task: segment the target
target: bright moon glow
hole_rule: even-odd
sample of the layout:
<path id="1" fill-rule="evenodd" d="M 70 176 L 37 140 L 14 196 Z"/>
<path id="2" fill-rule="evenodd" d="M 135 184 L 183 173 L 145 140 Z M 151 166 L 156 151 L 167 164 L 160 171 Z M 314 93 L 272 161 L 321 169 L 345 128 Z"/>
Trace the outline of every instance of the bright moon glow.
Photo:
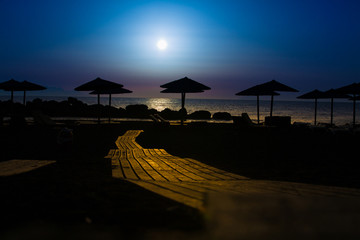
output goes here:
<path id="1" fill-rule="evenodd" d="M 166 49 L 168 45 L 166 41 L 164 40 L 160 40 L 157 42 L 157 46 L 159 50 L 165 50 Z"/>

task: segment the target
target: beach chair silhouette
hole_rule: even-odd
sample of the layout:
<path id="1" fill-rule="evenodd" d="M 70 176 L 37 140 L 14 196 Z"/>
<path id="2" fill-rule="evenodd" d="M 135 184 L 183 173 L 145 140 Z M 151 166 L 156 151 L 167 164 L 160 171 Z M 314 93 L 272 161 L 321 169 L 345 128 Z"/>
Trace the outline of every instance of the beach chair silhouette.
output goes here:
<path id="1" fill-rule="evenodd" d="M 55 126 L 57 125 L 55 121 L 54 121 L 47 115 L 46 115 L 39 111 L 34 111 L 30 114 L 32 114 L 34 121 L 34 123 L 38 125 L 49 126 Z"/>
<path id="2" fill-rule="evenodd" d="M 150 115 L 151 119 L 157 124 L 159 124 L 163 126 L 169 126 L 170 124 L 170 122 L 158 114 L 152 114 L 154 115 Z"/>
<path id="3" fill-rule="evenodd" d="M 235 125 L 242 126 L 251 126 L 255 125 L 248 115 L 247 113 L 242 113 L 241 116 L 233 116 L 233 121 Z"/>
<path id="4" fill-rule="evenodd" d="M 252 121 L 247 113 L 242 113 L 241 116 L 244 123 L 248 125 L 254 125 L 253 121 Z"/>

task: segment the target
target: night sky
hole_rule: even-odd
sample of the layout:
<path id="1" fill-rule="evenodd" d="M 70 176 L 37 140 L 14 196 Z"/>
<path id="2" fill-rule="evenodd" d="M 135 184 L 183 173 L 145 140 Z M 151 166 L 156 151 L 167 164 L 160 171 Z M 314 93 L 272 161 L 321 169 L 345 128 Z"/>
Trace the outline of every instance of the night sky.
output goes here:
<path id="1" fill-rule="evenodd" d="M 26 80 L 49 87 L 41 94 L 75 95 L 74 88 L 97 77 L 123 84 L 125 88 L 134 91 L 126 97 L 169 97 L 173 95 L 161 94 L 160 85 L 186 76 L 211 87 L 213 90 L 192 97 L 211 98 L 238 98 L 234 94 L 251 86 L 275 79 L 303 92 L 315 89 L 325 90 L 360 81 L 360 0 L 334 0 L 315 1 L 317 0 L 271 1 L 266 0 L 232 1 L 225 0 L 219 1 L 184 0 L 172 1 L 143 1 L 131 0 L 127 1 L 55 0 L 0 0 L 0 83 L 13 78 L 19 81 Z M 167 42 L 167 48 L 162 50 L 156 45 L 161 38 Z M 0 90 L 1 95 L 8 94 Z"/>

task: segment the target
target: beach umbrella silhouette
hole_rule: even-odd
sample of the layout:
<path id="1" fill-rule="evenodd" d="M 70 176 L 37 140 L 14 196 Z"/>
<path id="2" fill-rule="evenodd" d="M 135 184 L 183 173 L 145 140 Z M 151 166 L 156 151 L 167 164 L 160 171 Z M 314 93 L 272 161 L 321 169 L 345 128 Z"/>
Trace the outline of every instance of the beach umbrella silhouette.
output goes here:
<path id="1" fill-rule="evenodd" d="M 256 85 L 254 88 L 265 91 L 288 92 L 299 92 L 299 91 L 295 89 L 281 83 L 275 80 L 273 80 L 259 85 Z M 274 95 L 271 95 L 271 102 L 270 113 L 270 117 L 272 117 L 273 107 L 273 99 Z"/>
<path id="2" fill-rule="evenodd" d="M 170 82 L 166 84 L 159 86 L 166 89 L 160 92 L 165 93 L 181 93 L 182 101 L 182 108 L 184 108 L 185 104 L 185 94 L 188 93 L 197 93 L 204 92 L 204 90 L 210 90 L 211 88 L 191 79 L 187 78 L 189 77 L 184 77 L 184 78 Z"/>
<path id="3" fill-rule="evenodd" d="M 109 94 L 109 106 L 110 108 L 111 106 L 111 98 L 112 94 L 119 94 L 132 93 L 132 91 L 127 89 L 121 88 L 111 88 L 113 89 L 108 89 L 96 90 L 89 93 L 95 95 L 108 94 Z M 111 118 L 110 113 L 109 111 L 109 121 L 110 123 Z M 110 112 L 111 110 L 109 107 L 109 110 Z"/>
<path id="4" fill-rule="evenodd" d="M 10 79 L 10 80 L 0 83 L 0 89 L 2 89 L 6 91 L 11 91 L 11 97 L 10 99 L 12 103 L 13 101 L 13 92 L 16 91 L 22 91 L 20 90 L 21 88 L 21 84 L 20 82 L 13 79 Z"/>
<path id="5" fill-rule="evenodd" d="M 257 118 L 258 124 L 260 124 L 259 107 L 259 96 L 268 96 L 281 95 L 277 93 L 276 92 L 262 89 L 260 89 L 255 86 L 256 87 L 252 87 L 237 93 L 234 95 L 243 96 L 256 96 L 257 98 Z"/>
<path id="6" fill-rule="evenodd" d="M 120 84 L 106 80 L 102 79 L 98 77 L 98 78 L 86 83 L 79 86 L 74 89 L 76 91 L 103 91 L 107 90 L 112 89 L 122 88 L 123 86 L 124 85 Z M 100 107 L 100 93 L 97 93 L 97 98 L 98 104 Z M 100 124 L 100 111 L 98 117 L 98 121 Z"/>
<path id="7" fill-rule="evenodd" d="M 335 89 L 335 90 L 337 93 L 350 94 L 352 95 L 351 100 L 353 100 L 353 126 L 355 126 L 355 122 L 356 108 L 356 99 L 357 101 L 356 95 L 359 95 L 360 93 L 360 83 L 353 83 L 349 85 L 348 85 Z"/>
<path id="8" fill-rule="evenodd" d="M 324 98 L 330 98 L 331 100 L 331 117 L 330 124 L 333 125 L 333 106 L 334 98 L 341 99 L 350 99 L 350 96 L 346 94 L 339 92 L 333 89 L 327 90 L 329 91 L 324 92 Z"/>
<path id="9" fill-rule="evenodd" d="M 22 91 L 24 92 L 23 99 L 23 103 L 25 106 L 26 100 L 26 91 L 33 91 L 40 90 L 44 90 L 47 88 L 40 85 L 26 81 L 20 82 L 13 79 L 9 80 L 0 84 L 0 89 L 2 89 L 6 91 L 11 91 L 11 100 L 13 103 L 13 92 L 16 91 Z"/>
<path id="10" fill-rule="evenodd" d="M 205 91 L 206 90 L 210 90 L 211 88 L 191 79 L 187 78 L 189 77 L 185 77 L 162 85 L 159 87 L 166 88 L 166 89 L 161 91 L 161 93 L 181 93 L 181 109 L 183 110 L 185 107 L 185 97 L 186 93 L 200 93 Z M 183 125 L 183 119 L 182 117 L 181 122 Z"/>
<path id="11" fill-rule="evenodd" d="M 26 102 L 26 91 L 32 91 L 45 90 L 46 88 L 46 87 L 30 82 L 29 82 L 25 80 L 26 81 L 24 81 L 20 83 L 21 87 L 20 91 L 24 91 L 23 99 L 23 103 L 25 106 Z"/>
<path id="12" fill-rule="evenodd" d="M 297 97 L 299 99 L 314 99 L 314 107 L 315 111 L 314 118 L 314 125 L 316 125 L 317 121 L 317 100 L 321 98 L 325 98 L 324 92 L 320 91 L 316 89 L 310 92 L 309 92 Z"/>

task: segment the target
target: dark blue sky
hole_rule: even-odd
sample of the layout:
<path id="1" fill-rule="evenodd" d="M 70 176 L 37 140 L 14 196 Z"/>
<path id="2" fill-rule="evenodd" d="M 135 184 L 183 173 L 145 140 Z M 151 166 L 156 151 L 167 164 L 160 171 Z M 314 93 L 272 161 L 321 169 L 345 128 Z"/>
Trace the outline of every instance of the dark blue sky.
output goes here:
<path id="1" fill-rule="evenodd" d="M 257 0 L 241 1 L 201 1 L 189 0 L 167 1 L 139 1 L 135 0 L 123 1 L 58 0 L 53 1 L 39 0 L 0 0 L 0 82 L 13 78 L 20 81 L 28 80 L 51 88 L 47 92 L 53 94 L 53 90 L 58 89 L 60 94 L 75 95 L 73 89 L 81 84 L 99 77 L 121 83 L 127 88 L 133 90 L 133 94 L 126 96 L 155 97 L 167 97 L 172 95 L 160 94 L 160 85 L 186 76 L 210 86 L 213 90 L 190 97 L 217 98 L 238 98 L 233 94 L 251 86 L 274 79 L 305 92 L 316 88 L 325 90 L 360 81 L 360 1 L 333 0 L 319 1 L 314 0 L 276 1 Z M 168 43 L 168 49 L 161 51 L 156 47 L 158 39 L 165 39 Z"/>

